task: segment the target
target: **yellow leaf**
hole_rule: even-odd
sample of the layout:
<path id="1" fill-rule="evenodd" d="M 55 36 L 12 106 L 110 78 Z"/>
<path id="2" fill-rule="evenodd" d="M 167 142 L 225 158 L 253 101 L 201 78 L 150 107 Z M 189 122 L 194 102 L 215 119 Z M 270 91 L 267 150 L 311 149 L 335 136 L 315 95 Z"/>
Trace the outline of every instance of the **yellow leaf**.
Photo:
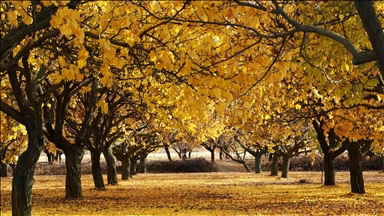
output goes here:
<path id="1" fill-rule="evenodd" d="M 251 104 L 248 102 L 244 102 L 243 107 L 247 109 L 251 108 Z"/>
<path id="2" fill-rule="evenodd" d="M 87 63 L 86 60 L 82 59 L 80 59 L 76 62 L 78 63 L 78 67 L 80 68 L 84 68 L 85 67 Z"/>
<path id="3" fill-rule="evenodd" d="M 108 104 L 103 100 L 99 100 L 97 104 L 97 106 L 101 108 L 101 110 L 104 114 L 108 113 Z"/>
<path id="4" fill-rule="evenodd" d="M 348 63 L 345 61 L 345 67 L 346 71 L 349 71 L 350 68 Z"/>
<path id="5" fill-rule="evenodd" d="M 150 60 L 152 61 L 156 61 L 157 60 L 157 56 L 155 52 L 153 51 L 151 51 L 150 54 Z"/>
<path id="6" fill-rule="evenodd" d="M 147 67 L 145 70 L 145 75 L 148 76 L 152 75 L 152 71 L 153 73 L 152 69 L 153 68 Z"/>
<path id="7" fill-rule="evenodd" d="M 216 111 L 219 116 L 223 116 L 224 114 L 225 109 L 227 105 L 226 103 L 220 102 L 219 103 L 215 105 L 215 107 Z"/>
<path id="8" fill-rule="evenodd" d="M 16 27 L 18 26 L 17 11 L 11 10 L 7 13 L 8 19 L 10 24 Z"/>
<path id="9" fill-rule="evenodd" d="M 60 56 L 58 57 L 59 63 L 59 65 L 63 68 L 67 66 L 67 64 L 64 58 L 65 57 Z"/>
<path id="10" fill-rule="evenodd" d="M 109 51 L 113 50 L 112 49 L 112 48 L 111 44 L 109 40 L 104 38 L 101 38 L 100 40 L 100 44 L 102 48 L 104 48 Z"/>

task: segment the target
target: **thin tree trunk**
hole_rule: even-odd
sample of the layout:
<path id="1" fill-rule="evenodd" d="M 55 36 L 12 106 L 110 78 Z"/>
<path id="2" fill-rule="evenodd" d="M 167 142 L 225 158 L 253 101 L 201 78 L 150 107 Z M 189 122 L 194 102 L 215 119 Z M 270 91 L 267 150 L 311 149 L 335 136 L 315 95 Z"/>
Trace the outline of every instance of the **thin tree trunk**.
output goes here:
<path id="1" fill-rule="evenodd" d="M 251 170 L 248 165 L 247 165 L 245 161 L 241 162 L 244 166 L 246 168 L 247 172 L 251 172 Z"/>
<path id="2" fill-rule="evenodd" d="M 131 161 L 129 156 L 127 155 L 129 154 L 126 154 L 121 157 L 122 167 L 122 180 L 129 180 L 131 176 L 130 169 L 131 171 Z"/>
<path id="3" fill-rule="evenodd" d="M 262 154 L 258 153 L 256 153 L 255 157 L 254 155 L 255 159 L 255 173 L 261 173 L 262 171 L 262 167 L 261 160 Z"/>
<path id="4" fill-rule="evenodd" d="M 112 151 L 110 147 L 105 147 L 103 152 L 107 165 L 107 181 L 109 185 L 117 185 L 118 183 L 116 167 L 116 162 L 114 157 L 112 153 Z"/>
<path id="5" fill-rule="evenodd" d="M 169 147 L 168 146 L 164 146 L 164 148 L 165 150 L 169 161 L 172 161 L 171 155 L 169 149 Z"/>
<path id="6" fill-rule="evenodd" d="M 215 161 L 215 152 L 213 148 L 210 152 L 211 152 L 211 163 L 214 163 Z"/>
<path id="7" fill-rule="evenodd" d="M 8 167 L 9 166 L 5 163 L 1 163 L 1 170 L 0 177 L 7 177 L 8 175 L 7 171 Z"/>
<path id="8" fill-rule="evenodd" d="M 100 154 L 102 154 L 98 151 L 91 151 L 92 172 L 94 183 L 96 189 L 104 189 L 105 187 L 102 175 L 100 161 Z"/>
<path id="9" fill-rule="evenodd" d="M 361 194 L 365 193 L 364 182 L 362 168 L 362 164 L 361 159 L 362 155 L 360 151 L 358 146 L 352 143 L 353 144 L 349 144 L 347 148 L 350 161 L 350 174 L 351 192 L 353 193 L 357 193 Z"/>
<path id="10" fill-rule="evenodd" d="M 66 169 L 66 198 L 80 198 L 82 197 L 81 174 L 81 164 L 84 154 L 84 149 L 83 145 L 78 144 L 74 144 L 70 146 L 63 146 L 63 150 L 65 155 Z"/>
<path id="11" fill-rule="evenodd" d="M 283 156 L 283 161 L 282 176 L 280 177 L 284 178 L 288 178 L 290 163 L 291 158 L 290 158 L 287 156 Z"/>
<path id="12" fill-rule="evenodd" d="M 47 154 L 48 164 L 51 165 L 53 164 L 53 154 L 49 152 L 47 153 L 45 154 Z"/>
<path id="13" fill-rule="evenodd" d="M 323 158 L 324 164 L 324 185 L 335 185 L 335 165 L 334 161 L 336 159 L 329 153 L 328 152 L 324 152 L 324 160 Z"/>
<path id="14" fill-rule="evenodd" d="M 12 190 L 12 215 L 18 215 L 27 216 L 32 215 L 32 189 L 34 182 L 34 178 L 33 178 L 36 165 L 38 161 L 44 145 L 44 141 L 43 139 L 41 125 L 37 125 L 38 128 L 34 128 L 33 131 L 28 131 L 28 138 L 29 138 L 27 150 L 23 153 L 21 155 L 15 168 L 13 173 Z"/>
<path id="15" fill-rule="evenodd" d="M 274 152 L 276 153 L 273 153 L 272 163 L 271 176 L 277 176 L 278 174 L 278 165 L 279 157 L 280 157 L 278 152 Z"/>

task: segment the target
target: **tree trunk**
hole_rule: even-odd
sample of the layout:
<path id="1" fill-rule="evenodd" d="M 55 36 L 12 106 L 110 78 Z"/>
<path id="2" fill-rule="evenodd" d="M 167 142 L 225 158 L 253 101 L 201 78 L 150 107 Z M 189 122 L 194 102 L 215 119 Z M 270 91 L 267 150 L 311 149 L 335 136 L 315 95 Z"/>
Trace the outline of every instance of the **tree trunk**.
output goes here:
<path id="1" fill-rule="evenodd" d="M 384 33 L 382 29 L 382 26 L 380 22 L 373 6 L 373 1 L 355 1 L 355 4 L 364 27 L 365 31 L 366 31 L 372 46 L 373 50 L 376 55 L 376 62 L 380 71 L 382 78 L 384 78 Z"/>
<path id="2" fill-rule="evenodd" d="M 381 158 L 381 164 L 382 170 L 384 173 L 384 155 L 382 155 Z"/>
<path id="3" fill-rule="evenodd" d="M 53 154 L 49 152 L 45 153 L 47 154 L 48 164 L 51 165 L 53 164 Z"/>
<path id="4" fill-rule="evenodd" d="M 130 168 L 131 170 L 130 169 L 131 178 L 132 176 L 137 174 L 137 159 L 136 157 L 132 157 L 131 160 Z"/>
<path id="5" fill-rule="evenodd" d="M 81 164 L 84 154 L 84 149 L 83 145 L 77 144 L 73 144 L 69 146 L 63 146 L 63 150 L 65 155 L 66 169 L 66 198 L 80 198 L 82 197 L 81 174 Z"/>
<path id="6" fill-rule="evenodd" d="M 251 170 L 248 165 L 247 165 L 245 161 L 241 162 L 244 166 L 246 168 L 247 172 L 251 172 Z"/>
<path id="7" fill-rule="evenodd" d="M 140 168 L 139 172 L 142 173 L 146 173 L 146 155 L 141 155 L 140 158 Z"/>
<path id="8" fill-rule="evenodd" d="M 335 185 L 335 164 L 334 162 L 335 158 L 328 152 L 324 152 L 324 159 L 323 157 L 324 165 L 324 185 Z"/>
<path id="9" fill-rule="evenodd" d="M 271 176 L 277 176 L 278 174 L 278 167 L 279 157 L 280 157 L 278 153 L 279 152 L 275 152 L 274 154 L 273 152 L 272 167 L 271 172 Z"/>
<path id="10" fill-rule="evenodd" d="M 131 176 L 130 169 L 131 171 L 131 161 L 129 156 L 127 155 L 129 154 L 126 154 L 121 157 L 122 167 L 122 180 L 129 180 Z"/>
<path id="11" fill-rule="evenodd" d="M 106 161 L 107 167 L 107 181 L 109 185 L 116 185 L 118 184 L 116 166 L 116 162 L 112 153 L 112 151 L 110 147 L 105 147 L 103 153 Z"/>
<path id="12" fill-rule="evenodd" d="M 262 167 L 261 160 L 262 154 L 256 153 L 255 157 L 254 155 L 255 159 L 255 173 L 261 173 L 262 171 Z"/>
<path id="13" fill-rule="evenodd" d="M 0 177 L 7 177 L 8 175 L 7 171 L 8 165 L 5 163 L 1 163 L 1 170 Z"/>
<path id="14" fill-rule="evenodd" d="M 12 215 L 19 216 L 19 215 L 26 216 L 32 215 L 32 189 L 34 182 L 34 178 L 33 178 L 36 165 L 43 148 L 44 144 L 41 125 L 36 125 L 37 128 L 33 128 L 32 131 L 28 131 L 28 147 L 26 151 L 20 155 L 18 162 L 15 168 L 13 173 L 12 190 Z"/>
<path id="15" fill-rule="evenodd" d="M 284 178 L 288 178 L 289 169 L 290 165 L 290 160 L 292 159 L 287 156 L 283 156 L 283 161 L 282 176 L 280 177 Z"/>
<path id="16" fill-rule="evenodd" d="M 215 161 L 215 153 L 214 149 L 210 151 L 211 153 L 211 163 L 214 163 Z"/>
<path id="17" fill-rule="evenodd" d="M 100 161 L 100 156 L 101 152 L 97 151 L 91 151 L 91 156 L 92 168 L 92 172 L 94 183 L 96 189 L 105 189 L 105 187 L 102 175 Z"/>
<path id="18" fill-rule="evenodd" d="M 169 147 L 168 146 L 164 146 L 164 148 L 165 150 L 169 161 L 172 161 L 171 155 L 169 149 Z"/>
<path id="19" fill-rule="evenodd" d="M 362 164 L 361 159 L 362 155 L 360 151 L 359 150 L 359 146 L 355 145 L 356 144 L 350 143 L 347 148 L 350 162 L 350 177 L 351 189 L 352 193 L 357 193 L 361 194 L 365 193 L 364 182 L 362 168 Z"/>

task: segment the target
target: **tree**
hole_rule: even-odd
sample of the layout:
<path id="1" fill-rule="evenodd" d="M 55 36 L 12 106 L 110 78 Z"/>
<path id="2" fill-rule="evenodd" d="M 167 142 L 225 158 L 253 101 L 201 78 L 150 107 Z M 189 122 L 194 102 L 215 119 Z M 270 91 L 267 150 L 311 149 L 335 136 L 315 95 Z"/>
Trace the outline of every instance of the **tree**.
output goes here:
<path id="1" fill-rule="evenodd" d="M 217 141 L 215 139 L 211 138 L 206 141 L 201 143 L 202 146 L 211 153 L 211 162 L 214 163 L 215 161 L 215 150 L 218 146 Z"/>
<path id="2" fill-rule="evenodd" d="M 247 172 L 251 172 L 250 168 L 245 159 L 246 153 L 247 152 L 238 141 L 240 141 L 237 136 L 237 132 L 235 128 L 228 128 L 229 130 L 220 135 L 218 139 L 218 142 L 220 150 L 233 161 L 234 161 L 243 165 L 247 171 Z"/>
<path id="3" fill-rule="evenodd" d="M 346 146 L 341 144 L 334 133 L 333 129 L 332 129 L 327 133 L 329 134 L 324 133 L 324 131 L 323 126 L 324 122 L 315 120 L 314 119 L 312 123 L 315 130 L 316 130 L 317 138 L 318 141 L 322 150 L 324 157 L 324 185 L 335 185 L 335 166 L 334 162 L 335 158 L 341 154 L 346 150 Z"/>
<path id="4" fill-rule="evenodd" d="M 93 78 L 100 79 L 101 85 L 111 88 L 116 78 L 125 80 L 127 90 L 139 92 L 149 85 L 148 90 L 140 94 L 159 122 L 166 123 L 169 132 L 172 128 L 196 132 L 196 124 L 207 120 L 204 110 L 214 108 L 219 116 L 232 115 L 224 120 L 227 125 L 245 124 L 249 118 L 261 123 L 274 115 L 270 106 L 278 104 L 278 100 L 255 105 L 255 100 L 269 88 L 276 89 L 284 79 L 294 76 L 306 77 L 301 83 L 317 84 L 341 77 L 351 70 L 353 64 L 365 69 L 372 66 L 372 72 L 361 76 L 355 70 L 352 78 L 359 80 L 377 74 L 379 83 L 383 83 L 383 47 L 382 16 L 377 15 L 375 11 L 382 11 L 382 3 L 339 2 L 262 2 L 256 1 L 212 2 L 84 2 L 73 0 L 67 3 L 46 1 L 36 2 L 1 2 L 1 8 L 5 15 L 1 17 L 1 72 L 8 76 L 17 104 L 10 104 L 1 99 L 1 111 L 26 126 L 29 137 L 28 151 L 20 157 L 22 164 L 18 165 L 15 185 L 20 181 L 28 195 L 23 199 L 20 190 L 15 189 L 15 200 L 22 199 L 15 207 L 14 214 L 18 212 L 30 213 L 31 180 L 38 153 L 42 150 L 41 106 L 51 91 L 39 92 L 41 81 L 50 74 L 58 78 L 52 85 L 58 88 L 60 81 L 80 80 L 93 76 L 92 70 L 82 70 L 89 62 L 87 57 L 97 58 L 100 74 Z M 68 47 L 73 61 L 68 62 L 59 57 L 60 70 L 47 70 L 49 64 L 57 61 L 50 51 L 64 52 L 55 46 L 39 46 L 58 35 L 62 42 L 72 44 Z M 339 96 L 347 95 L 349 105 L 355 105 L 360 98 L 361 89 L 354 85 L 355 91 L 342 90 Z M 227 108 L 232 101 L 235 108 L 231 114 Z M 378 138 L 372 141 L 372 148 L 378 148 Z M 298 99 L 305 99 L 301 97 L 290 104 L 299 108 Z M 346 59 L 340 57 L 346 53 L 351 53 Z M 330 68 L 329 74 L 319 69 Z M 45 54 L 38 58 L 44 49 Z M 172 122 L 173 117 L 179 120 Z M 374 60 L 378 66 L 372 65 Z"/>

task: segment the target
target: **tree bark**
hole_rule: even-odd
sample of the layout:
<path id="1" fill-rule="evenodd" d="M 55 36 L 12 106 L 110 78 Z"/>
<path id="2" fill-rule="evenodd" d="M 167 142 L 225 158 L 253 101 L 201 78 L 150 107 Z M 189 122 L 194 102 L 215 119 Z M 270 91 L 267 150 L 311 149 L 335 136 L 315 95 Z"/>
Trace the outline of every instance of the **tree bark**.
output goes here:
<path id="1" fill-rule="evenodd" d="M 122 180 L 129 180 L 131 176 L 130 169 L 131 171 L 131 161 L 129 156 L 127 155 L 129 154 L 124 154 L 126 155 L 122 155 L 121 159 L 122 165 Z"/>
<path id="2" fill-rule="evenodd" d="M 5 163 L 1 163 L 1 170 L 0 177 L 7 177 L 8 175 L 7 171 L 8 167 L 9 166 Z"/>
<path id="3" fill-rule="evenodd" d="M 142 173 L 146 173 L 146 155 L 141 155 L 140 158 L 140 168 L 139 172 Z"/>
<path id="4" fill-rule="evenodd" d="M 288 178 L 289 169 L 290 165 L 290 162 L 291 158 L 287 156 L 283 156 L 283 161 L 282 176 L 280 177 L 284 178 Z"/>
<path id="5" fill-rule="evenodd" d="M 62 149 L 65 155 L 66 169 L 66 197 L 67 199 L 72 198 L 80 198 L 82 197 L 81 174 L 81 164 L 84 154 L 84 149 L 83 145 L 77 144 L 73 144 L 69 146 L 65 145 Z"/>
<path id="6" fill-rule="evenodd" d="M 130 172 L 131 176 L 132 178 L 132 176 L 137 174 L 137 159 L 135 156 L 131 158 L 130 168 Z"/>
<path id="7" fill-rule="evenodd" d="M 351 192 L 353 193 L 357 193 L 361 194 L 365 193 L 364 182 L 362 168 L 362 164 L 361 160 L 362 154 L 359 149 L 359 146 L 354 143 L 350 143 L 349 145 L 348 143 L 347 149 L 350 161 L 350 174 Z"/>
<path id="8" fill-rule="evenodd" d="M 18 162 L 15 168 L 13 173 L 12 190 L 12 215 L 20 215 L 27 216 L 32 215 L 32 187 L 34 183 L 34 178 L 33 178 L 36 165 L 43 148 L 44 144 L 42 129 L 42 126 L 36 123 L 35 128 L 28 130 L 28 147 L 26 151 L 20 155 Z"/>
<path id="9" fill-rule="evenodd" d="M 381 158 L 381 164 L 382 170 L 384 173 L 384 155 L 383 155 L 379 158 Z"/>
<path id="10" fill-rule="evenodd" d="M 366 32 L 367 32 L 368 36 L 373 48 L 373 50 L 376 54 L 376 61 L 381 74 L 382 78 L 384 78 L 384 33 L 380 22 L 373 6 L 373 1 L 354 1 L 355 4 Z"/>
<path id="11" fill-rule="evenodd" d="M 272 166 L 271 172 L 271 176 L 277 176 L 278 174 L 278 165 L 279 157 L 280 157 L 278 152 L 274 152 L 276 153 L 273 153 Z"/>
<path id="12" fill-rule="evenodd" d="M 251 172 L 251 170 L 248 165 L 247 165 L 245 161 L 241 162 L 245 168 L 246 168 L 247 172 Z"/>
<path id="13" fill-rule="evenodd" d="M 211 152 L 210 150 L 211 156 L 211 163 L 214 163 L 215 161 L 215 153 L 214 148 Z"/>
<path id="14" fill-rule="evenodd" d="M 324 164 L 324 185 L 335 185 L 335 166 L 334 162 L 335 158 L 330 154 L 328 153 L 324 153 L 324 160 L 323 158 Z"/>
<path id="15" fill-rule="evenodd" d="M 168 146 L 164 146 L 164 148 L 165 150 L 169 161 L 172 161 L 171 155 L 169 149 L 169 147 Z"/>
<path id="16" fill-rule="evenodd" d="M 118 183 L 116 167 L 116 162 L 114 157 L 112 153 L 112 151 L 110 147 L 105 147 L 103 152 L 107 165 L 107 181 L 109 185 L 117 185 Z"/>
<path id="17" fill-rule="evenodd" d="M 95 188 L 98 189 L 105 189 L 105 187 L 102 175 L 100 162 L 100 158 L 101 152 L 97 151 L 93 151 L 89 152 L 91 153 L 92 171 L 92 174 L 94 182 Z"/>
<path id="18" fill-rule="evenodd" d="M 255 157 L 255 173 L 261 173 L 262 171 L 262 167 L 261 160 L 262 154 L 257 153 L 254 157 Z"/>
<path id="19" fill-rule="evenodd" d="M 317 139 L 319 143 L 323 153 L 324 179 L 324 185 L 335 185 L 335 158 L 341 154 L 345 151 L 346 147 L 344 144 L 340 147 L 337 150 L 337 148 L 339 144 L 336 138 L 336 133 L 335 135 L 333 130 L 331 130 L 328 134 L 328 143 L 323 129 L 323 127 L 322 129 L 323 124 L 320 120 L 319 123 L 315 120 L 312 123 L 316 131 L 317 135 Z"/>

